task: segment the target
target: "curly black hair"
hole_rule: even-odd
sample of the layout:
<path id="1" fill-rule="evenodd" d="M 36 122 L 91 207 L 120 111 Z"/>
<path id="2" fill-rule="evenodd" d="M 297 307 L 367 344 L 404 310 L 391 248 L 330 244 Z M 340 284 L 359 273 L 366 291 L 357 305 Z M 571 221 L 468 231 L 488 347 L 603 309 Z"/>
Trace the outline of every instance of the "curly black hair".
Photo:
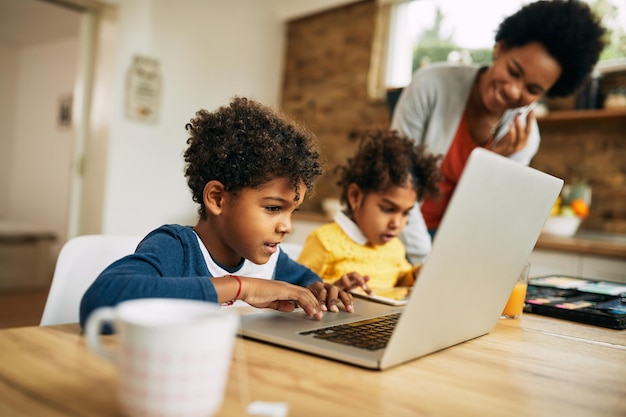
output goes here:
<path id="1" fill-rule="evenodd" d="M 503 41 L 508 48 L 522 46 L 535 41 L 540 42 L 552 57 L 558 61 L 562 69 L 561 76 L 545 95 L 552 97 L 563 97 L 572 94 L 585 82 L 599 58 L 600 54 L 606 45 L 605 30 L 600 24 L 600 20 L 592 11 L 588 5 L 578 0 L 542 0 L 525 5 L 518 11 L 501 22 L 496 32 L 495 42 Z"/>
<path id="2" fill-rule="evenodd" d="M 424 144 L 416 146 L 414 141 L 394 130 L 388 131 L 377 130 L 365 132 L 362 136 L 357 153 L 347 161 L 347 165 L 337 166 L 334 171 L 340 174 L 340 180 L 336 183 L 341 189 L 340 201 L 348 206 L 348 188 L 351 183 L 355 183 L 364 193 L 375 192 L 383 192 L 393 186 L 404 187 L 409 179 L 417 195 L 419 201 L 426 195 L 437 197 L 439 192 L 438 184 L 443 178 L 439 168 L 440 155 L 436 156 L 427 152 Z"/>
<path id="3" fill-rule="evenodd" d="M 203 189 L 210 180 L 216 180 L 222 183 L 227 191 L 236 196 L 243 188 L 256 188 L 275 178 L 288 178 L 296 192 L 295 201 L 299 200 L 298 186 L 302 180 L 308 192 L 312 190 L 315 182 L 322 173 L 323 169 L 317 142 L 313 134 L 302 128 L 283 114 L 253 100 L 236 96 L 229 105 L 221 107 L 215 111 L 200 110 L 185 128 L 191 134 L 187 141 L 188 147 L 184 153 L 184 159 L 186 163 L 185 174 L 195 202 L 200 204 L 198 211 L 201 218 L 206 218 L 206 209 L 203 202 Z"/>

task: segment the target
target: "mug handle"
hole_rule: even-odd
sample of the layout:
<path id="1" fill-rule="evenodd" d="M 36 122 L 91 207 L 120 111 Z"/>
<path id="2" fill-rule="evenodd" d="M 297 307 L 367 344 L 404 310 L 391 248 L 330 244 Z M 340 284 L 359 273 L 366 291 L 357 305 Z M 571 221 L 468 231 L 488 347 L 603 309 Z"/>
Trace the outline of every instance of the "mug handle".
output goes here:
<path id="1" fill-rule="evenodd" d="M 95 310 L 89 317 L 86 324 L 85 333 L 87 340 L 88 347 L 95 353 L 102 357 L 111 361 L 115 362 L 116 356 L 112 350 L 106 348 L 100 343 L 101 341 L 100 337 L 102 326 L 105 322 L 112 322 L 115 318 L 115 309 L 111 307 L 103 307 Z"/>

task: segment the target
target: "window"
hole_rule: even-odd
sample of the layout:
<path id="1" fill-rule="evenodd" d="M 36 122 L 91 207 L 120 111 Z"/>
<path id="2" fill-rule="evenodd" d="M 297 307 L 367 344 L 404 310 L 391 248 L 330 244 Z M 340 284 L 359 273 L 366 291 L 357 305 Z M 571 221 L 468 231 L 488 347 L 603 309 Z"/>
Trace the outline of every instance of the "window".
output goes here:
<path id="1" fill-rule="evenodd" d="M 393 88 L 407 85 L 416 69 L 431 62 L 446 61 L 487 64 L 491 61 L 495 32 L 500 22 L 507 16 L 514 12 L 530 1 L 518 0 L 414 0 L 397 4 L 392 8 L 391 17 L 386 82 L 388 87 Z M 599 16 L 603 16 L 602 22 L 608 30 L 610 43 L 603 52 L 600 60 L 608 62 L 626 58 L 626 3 L 622 0 L 586 0 Z"/>

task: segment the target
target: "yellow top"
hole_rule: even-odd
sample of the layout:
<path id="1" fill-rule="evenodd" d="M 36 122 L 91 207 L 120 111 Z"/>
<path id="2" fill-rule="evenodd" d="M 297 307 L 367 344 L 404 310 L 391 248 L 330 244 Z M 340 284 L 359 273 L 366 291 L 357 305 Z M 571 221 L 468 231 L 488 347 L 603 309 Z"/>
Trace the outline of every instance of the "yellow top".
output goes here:
<path id="1" fill-rule="evenodd" d="M 387 288 L 399 285 L 408 286 L 413 284 L 413 267 L 406 258 L 405 248 L 399 239 L 395 238 L 384 245 L 376 246 L 358 243 L 349 236 L 336 221 L 322 226 L 316 229 L 307 237 L 300 256 L 298 262 L 308 267 L 318 274 L 326 282 L 333 283 L 343 275 L 352 272 L 357 272 L 362 275 L 370 275 L 368 286 L 374 290 L 378 288 Z"/>

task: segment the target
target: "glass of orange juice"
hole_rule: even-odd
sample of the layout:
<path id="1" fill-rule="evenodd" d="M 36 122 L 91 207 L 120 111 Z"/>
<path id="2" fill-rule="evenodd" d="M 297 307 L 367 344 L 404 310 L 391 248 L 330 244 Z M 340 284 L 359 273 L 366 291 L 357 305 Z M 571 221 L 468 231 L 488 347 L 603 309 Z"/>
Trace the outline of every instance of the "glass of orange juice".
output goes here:
<path id="1" fill-rule="evenodd" d="M 507 302 L 501 315 L 501 318 L 507 318 L 515 319 L 520 317 L 522 313 L 524 305 L 527 290 L 529 273 L 530 267 L 530 263 L 526 261 L 519 275 L 514 288 Z"/>

